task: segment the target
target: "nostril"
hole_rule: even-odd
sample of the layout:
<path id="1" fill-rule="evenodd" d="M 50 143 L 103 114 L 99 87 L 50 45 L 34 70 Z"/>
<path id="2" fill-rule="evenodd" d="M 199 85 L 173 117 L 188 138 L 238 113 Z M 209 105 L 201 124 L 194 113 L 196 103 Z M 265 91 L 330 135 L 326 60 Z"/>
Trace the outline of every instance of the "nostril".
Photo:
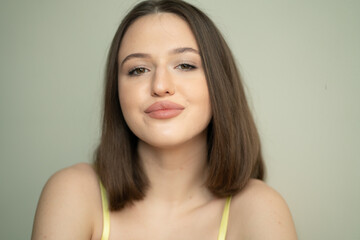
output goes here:
<path id="1" fill-rule="evenodd" d="M 151 96 L 155 97 L 159 97 L 168 95 L 172 95 L 175 93 L 172 91 L 167 90 L 162 92 L 153 91 L 151 94 Z"/>

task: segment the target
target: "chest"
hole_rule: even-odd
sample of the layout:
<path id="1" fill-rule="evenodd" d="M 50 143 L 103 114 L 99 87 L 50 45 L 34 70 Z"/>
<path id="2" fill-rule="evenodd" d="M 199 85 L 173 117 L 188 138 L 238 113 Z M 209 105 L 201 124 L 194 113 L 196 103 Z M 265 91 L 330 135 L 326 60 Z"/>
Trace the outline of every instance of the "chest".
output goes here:
<path id="1" fill-rule="evenodd" d="M 183 240 L 202 239 L 217 240 L 223 212 L 221 206 L 214 206 L 194 211 L 185 215 L 175 216 L 170 213 L 156 211 L 149 213 L 143 213 L 126 211 L 110 214 L 110 240 L 116 239 L 133 240 L 142 240 L 146 239 L 159 240 Z"/>

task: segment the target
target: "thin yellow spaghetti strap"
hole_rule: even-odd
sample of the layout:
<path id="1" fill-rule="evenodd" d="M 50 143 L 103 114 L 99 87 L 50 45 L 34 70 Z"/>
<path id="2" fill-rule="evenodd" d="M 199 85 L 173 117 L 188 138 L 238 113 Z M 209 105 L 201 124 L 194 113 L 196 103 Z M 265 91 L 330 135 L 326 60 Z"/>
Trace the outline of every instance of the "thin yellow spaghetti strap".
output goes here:
<path id="1" fill-rule="evenodd" d="M 102 183 L 100 181 L 101 196 L 102 200 L 103 218 L 103 230 L 101 240 L 107 240 L 109 239 L 110 223 L 110 216 L 109 212 L 107 196 L 106 195 L 106 191 Z"/>
<path id="2" fill-rule="evenodd" d="M 226 236 L 228 221 L 229 211 L 230 207 L 231 197 L 230 195 L 226 200 L 226 201 L 223 213 L 221 222 L 219 231 L 218 240 L 225 240 Z"/>

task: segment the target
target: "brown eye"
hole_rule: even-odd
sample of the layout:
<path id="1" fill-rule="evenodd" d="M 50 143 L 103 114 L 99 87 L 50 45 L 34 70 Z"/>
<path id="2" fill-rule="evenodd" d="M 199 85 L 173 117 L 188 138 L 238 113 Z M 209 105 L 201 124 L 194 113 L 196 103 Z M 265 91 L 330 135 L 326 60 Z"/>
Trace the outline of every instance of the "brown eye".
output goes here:
<path id="1" fill-rule="evenodd" d="M 184 64 L 179 64 L 176 68 L 180 69 L 181 70 L 187 71 L 197 68 L 194 66 L 189 64 L 183 63 Z"/>
<path id="2" fill-rule="evenodd" d="M 127 73 L 131 76 L 137 76 L 145 73 L 149 71 L 148 69 L 142 67 L 138 67 L 136 68 L 135 68 L 128 72 L 130 73 Z"/>

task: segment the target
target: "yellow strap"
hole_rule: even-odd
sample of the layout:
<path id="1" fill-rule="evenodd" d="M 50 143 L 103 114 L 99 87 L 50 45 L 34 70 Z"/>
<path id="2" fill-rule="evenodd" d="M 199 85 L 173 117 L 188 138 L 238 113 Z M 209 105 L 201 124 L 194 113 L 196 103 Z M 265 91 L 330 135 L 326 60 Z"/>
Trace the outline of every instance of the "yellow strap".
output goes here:
<path id="1" fill-rule="evenodd" d="M 101 240 L 108 240 L 109 236 L 110 226 L 110 216 L 109 212 L 107 196 L 106 195 L 106 191 L 102 183 L 100 181 L 101 196 L 102 200 L 103 218 L 103 230 Z"/>
<path id="2" fill-rule="evenodd" d="M 219 231 L 218 240 L 225 240 L 226 236 L 228 221 L 229 211 L 230 207 L 231 197 L 230 195 L 226 200 L 226 201 L 223 213 L 221 222 Z"/>

